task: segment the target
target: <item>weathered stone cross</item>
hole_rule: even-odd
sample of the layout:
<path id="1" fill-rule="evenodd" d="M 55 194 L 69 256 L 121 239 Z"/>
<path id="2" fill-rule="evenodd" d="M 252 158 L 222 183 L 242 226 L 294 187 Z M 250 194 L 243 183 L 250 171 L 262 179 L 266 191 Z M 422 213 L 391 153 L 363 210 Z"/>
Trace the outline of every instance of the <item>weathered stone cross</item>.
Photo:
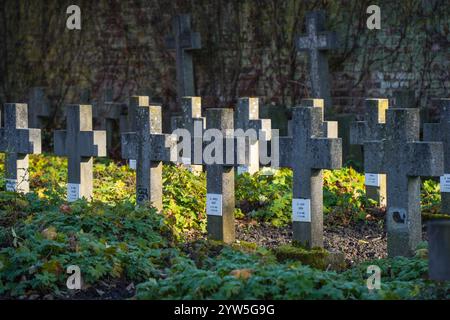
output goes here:
<path id="1" fill-rule="evenodd" d="M 136 106 L 136 131 L 122 134 L 122 157 L 126 159 L 137 159 L 136 186 L 136 202 L 141 205 L 150 202 L 158 211 L 162 211 L 162 174 L 163 162 L 170 162 L 171 135 L 162 134 L 162 123 L 161 106 L 149 105 L 149 98 L 142 96 L 136 96 L 131 98 L 131 103 Z"/>
<path id="2" fill-rule="evenodd" d="M 364 146 L 364 142 L 370 140 L 381 140 L 385 138 L 386 131 L 385 127 L 386 119 L 386 110 L 388 109 L 389 101 L 388 99 L 366 99 L 365 104 L 365 121 L 359 121 L 351 123 L 350 134 L 350 143 L 352 144 Z M 386 205 L 386 174 L 372 173 L 365 172 L 365 179 L 366 193 L 369 198 L 375 200 L 379 205 L 384 206 Z"/>
<path id="3" fill-rule="evenodd" d="M 207 209 L 206 207 L 208 238 L 215 240 L 220 240 L 229 243 L 234 242 L 235 238 L 234 212 L 235 206 L 235 172 L 234 167 L 237 163 L 236 158 L 237 151 L 235 146 L 233 155 L 234 160 L 232 164 L 227 165 L 225 161 L 221 164 L 206 164 L 207 186 Z M 206 110 L 206 129 L 219 129 L 223 136 L 223 145 L 228 145 L 230 141 L 235 145 L 234 130 L 234 116 L 232 108 L 211 108 Z M 224 153 L 224 159 L 230 156 Z"/>
<path id="4" fill-rule="evenodd" d="M 124 120 L 123 111 L 126 107 L 123 103 L 119 103 L 113 102 L 113 92 L 112 88 L 107 88 L 103 95 L 103 100 L 98 102 L 93 105 L 93 117 L 98 123 L 101 130 L 106 130 L 106 134 L 107 142 L 106 146 L 108 152 L 112 151 L 114 143 L 114 134 L 117 130 L 115 129 L 118 127 L 120 132 L 124 132 L 125 128 L 122 126 L 125 124 Z"/>
<path id="5" fill-rule="evenodd" d="M 259 119 L 259 98 L 243 98 L 239 99 L 235 114 L 235 129 L 241 129 L 245 132 L 250 129 L 255 130 L 257 136 L 249 137 L 249 148 L 248 153 L 249 165 L 245 166 L 238 166 L 238 174 L 246 172 L 253 174 L 259 171 L 260 166 L 259 153 L 259 142 L 258 140 L 263 138 L 267 141 L 270 141 L 271 125 L 271 119 Z M 265 134 L 260 134 L 262 130 Z"/>
<path id="6" fill-rule="evenodd" d="M 312 89 L 312 94 L 314 98 L 323 98 L 325 102 L 325 116 L 328 117 L 331 112 L 332 103 L 329 82 L 329 71 L 326 51 L 337 48 L 337 38 L 335 33 L 324 32 L 325 14 L 323 11 L 313 11 L 306 14 L 306 23 L 307 35 L 297 38 L 297 51 L 309 51 L 309 67 Z"/>
<path id="7" fill-rule="evenodd" d="M 192 57 L 192 50 L 201 49 L 201 38 L 199 33 L 192 32 L 191 27 L 191 19 L 190 15 L 178 15 L 172 20 L 173 36 L 166 39 L 166 45 L 168 49 L 175 50 L 176 56 L 177 91 L 178 97 L 178 101 L 180 101 L 182 97 L 195 95 L 194 71 Z"/>
<path id="8" fill-rule="evenodd" d="M 421 240 L 422 230 L 420 204 L 420 176 L 441 176 L 443 172 L 443 150 L 442 143 L 434 142 L 419 142 L 420 117 L 418 109 L 391 108 L 387 110 L 386 127 L 386 136 L 381 140 L 364 142 L 365 172 L 385 173 L 387 177 L 387 213 L 388 253 L 389 257 L 398 256 L 407 256 L 412 255 L 416 247 Z"/>
<path id="9" fill-rule="evenodd" d="M 315 105 L 314 100 L 303 101 L 301 106 L 293 109 L 292 136 L 288 137 L 280 137 L 280 167 L 288 167 L 293 169 L 294 178 L 293 187 L 293 200 L 292 204 L 294 240 L 307 247 L 323 247 L 323 169 L 339 169 L 342 165 L 342 141 L 337 136 L 337 124 L 333 122 L 323 122 L 323 107 L 312 107 L 307 105 Z"/>
<path id="10" fill-rule="evenodd" d="M 4 127 L 0 129 L 0 151 L 6 154 L 5 160 L 6 178 L 6 190 L 24 193 L 29 192 L 29 154 L 41 154 L 41 129 L 29 129 L 28 125 L 27 104 L 5 104 L 5 123 Z"/>
<path id="11" fill-rule="evenodd" d="M 28 119 L 30 128 L 43 128 L 43 119 L 51 117 L 51 110 L 50 103 L 44 92 L 43 88 L 39 87 L 34 87 L 30 89 L 28 96 Z"/>
<path id="12" fill-rule="evenodd" d="M 179 128 L 188 130 L 191 135 L 192 139 L 192 151 L 197 145 L 201 146 L 203 139 L 203 134 L 206 123 L 205 117 L 202 117 L 201 106 L 201 97 L 182 97 L 182 115 L 179 122 Z M 195 164 L 192 158 L 191 160 L 191 155 L 184 155 L 181 157 L 182 163 L 186 166 L 188 166 L 191 171 L 195 173 L 202 172 L 202 165 Z M 200 161 L 196 161 L 197 163 Z"/>
<path id="13" fill-rule="evenodd" d="M 428 123 L 424 124 L 424 141 L 439 141 L 443 143 L 444 153 L 444 175 L 440 177 L 441 201 L 441 212 L 445 214 L 450 214 L 450 99 L 439 99 L 440 113 L 440 123 Z"/>
<path id="14" fill-rule="evenodd" d="M 67 124 L 67 130 L 58 130 L 54 132 L 54 148 L 56 156 L 64 156 L 68 157 L 68 176 L 67 199 L 70 203 L 81 198 L 91 199 L 93 194 L 93 157 L 106 157 L 106 131 L 93 131 L 92 120 L 92 105 L 68 105 L 66 110 Z"/>

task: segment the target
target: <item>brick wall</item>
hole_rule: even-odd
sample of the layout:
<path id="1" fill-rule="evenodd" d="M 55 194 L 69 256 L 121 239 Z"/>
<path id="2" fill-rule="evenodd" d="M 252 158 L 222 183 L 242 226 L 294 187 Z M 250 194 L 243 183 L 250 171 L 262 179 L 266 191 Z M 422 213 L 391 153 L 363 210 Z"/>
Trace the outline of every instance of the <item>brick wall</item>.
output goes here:
<path id="1" fill-rule="evenodd" d="M 203 96 L 205 105 L 233 105 L 237 97 L 250 95 L 262 97 L 265 104 L 290 107 L 309 94 L 306 55 L 295 52 L 294 43 L 295 36 L 303 32 L 305 11 L 324 8 L 328 15 L 328 29 L 337 31 L 340 39 L 340 49 L 330 53 L 330 69 L 332 76 L 332 94 L 335 107 L 341 112 L 360 112 L 364 97 L 391 97 L 394 90 L 407 87 L 416 91 L 416 104 L 422 106 L 430 104 L 430 98 L 448 96 L 449 82 L 449 39 L 450 9 L 446 0 L 376 1 L 382 10 L 382 30 L 367 30 L 366 25 L 366 8 L 375 1 L 360 0 L 326 1 L 277 0 L 215 1 L 210 0 L 182 1 L 143 0 L 121 1 L 117 0 L 101 1 L 27 1 L 5 0 L 0 4 L 0 98 L 2 102 L 25 100 L 27 89 L 33 86 L 46 86 L 53 103 L 59 107 L 68 102 L 77 102 L 81 89 L 90 88 L 92 98 L 98 98 L 106 86 L 113 86 L 115 100 L 124 100 L 131 94 L 148 94 L 156 101 L 161 101 L 166 109 L 176 110 L 175 60 L 164 44 L 164 37 L 170 33 L 171 17 L 178 13 L 192 13 L 193 30 L 201 32 L 203 48 L 194 55 L 197 94 Z M 66 7 L 71 4 L 78 4 L 82 10 L 82 31 L 70 31 L 66 29 Z"/>

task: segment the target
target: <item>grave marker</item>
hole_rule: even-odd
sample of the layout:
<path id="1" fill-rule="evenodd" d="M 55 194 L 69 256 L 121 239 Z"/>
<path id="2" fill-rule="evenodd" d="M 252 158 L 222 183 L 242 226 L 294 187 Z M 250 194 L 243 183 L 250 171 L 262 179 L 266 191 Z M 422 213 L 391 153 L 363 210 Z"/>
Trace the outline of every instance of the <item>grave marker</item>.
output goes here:
<path id="1" fill-rule="evenodd" d="M 178 123 L 177 128 L 184 129 L 188 130 L 192 138 L 192 151 L 196 145 L 202 146 L 203 134 L 205 127 L 206 123 L 206 119 L 201 115 L 201 97 L 182 97 L 182 115 L 179 119 Z M 191 155 L 182 155 L 181 159 L 183 164 L 188 167 L 191 171 L 195 173 L 202 172 L 203 168 L 202 165 L 194 164 Z"/>
<path id="2" fill-rule="evenodd" d="M 253 174 L 259 171 L 260 166 L 259 153 L 259 142 L 258 140 L 263 138 L 267 141 L 270 140 L 271 126 L 271 120 L 267 119 L 259 119 L 259 98 L 243 98 L 239 99 L 235 114 L 235 129 L 241 129 L 245 132 L 250 129 L 256 130 L 256 137 L 250 137 L 248 154 L 249 164 L 245 166 L 238 166 L 238 174 L 246 172 Z M 260 134 L 262 130 L 266 134 Z"/>
<path id="3" fill-rule="evenodd" d="M 4 109 L 5 114 L 4 127 L 0 129 L 0 151 L 5 153 L 5 166 L 6 190 L 24 193 L 29 192 L 29 154 L 41 154 L 41 129 L 28 129 L 28 108 L 26 104 L 5 104 Z"/>
<path id="4" fill-rule="evenodd" d="M 386 111 L 388 108 L 389 103 L 388 99 L 365 99 L 365 120 L 352 123 L 350 131 L 350 142 L 351 144 L 364 146 L 364 142 L 370 140 L 382 140 L 385 136 Z M 365 172 L 365 179 L 366 193 L 369 198 L 375 200 L 381 206 L 386 206 L 387 195 L 386 192 L 386 175 L 375 172 Z"/>
<path id="5" fill-rule="evenodd" d="M 335 122 L 328 123 L 323 121 L 323 107 L 305 106 L 304 104 L 314 104 L 314 100 L 304 101 L 301 106 L 293 109 L 292 136 L 286 137 L 280 137 L 280 167 L 287 167 L 292 168 L 294 174 L 292 207 L 293 211 L 293 224 L 294 240 L 309 248 L 323 246 L 323 169 L 339 169 L 342 165 L 342 141 L 337 136 L 337 126 Z"/>
<path id="6" fill-rule="evenodd" d="M 327 56 L 327 51 L 337 48 L 337 37 L 334 32 L 324 32 L 325 18 L 325 11 L 313 11 L 306 14 L 306 24 L 307 34 L 298 38 L 296 46 L 298 51 L 307 51 L 309 56 L 309 73 L 311 80 L 312 94 L 314 98 L 323 98 L 325 102 L 325 116 L 328 117 L 333 113 L 331 109 L 332 105 L 329 83 L 329 72 Z"/>
<path id="7" fill-rule="evenodd" d="M 207 187 L 207 222 L 208 238 L 215 240 L 220 240 L 229 243 L 234 242 L 235 238 L 234 212 L 235 204 L 234 165 L 221 164 L 210 164 L 206 165 Z M 233 124 L 234 120 L 233 109 L 229 108 L 212 108 L 206 110 L 206 125 L 207 129 L 217 129 L 221 131 L 225 139 L 234 139 L 233 133 L 229 134 L 234 128 Z"/>
<path id="8" fill-rule="evenodd" d="M 34 87 L 30 89 L 28 96 L 28 120 L 30 128 L 42 128 L 44 119 L 51 117 L 51 110 L 50 103 L 45 93 L 43 88 L 39 87 Z"/>
<path id="9" fill-rule="evenodd" d="M 150 202 L 158 211 L 162 211 L 162 174 L 163 162 L 170 162 L 170 149 L 166 149 L 166 145 L 170 145 L 171 135 L 162 134 L 162 118 L 160 106 L 150 105 L 148 97 L 142 97 L 136 96 L 131 98 L 131 102 L 136 108 L 136 131 L 122 134 L 122 156 L 126 159 L 137 159 L 136 186 L 136 202 L 141 205 Z"/>
<path id="10" fill-rule="evenodd" d="M 186 14 L 177 16 L 172 20 L 173 36 L 166 38 L 166 47 L 170 50 L 174 50 L 176 57 L 177 90 L 178 97 L 178 101 L 180 101 L 182 97 L 195 95 L 194 71 L 192 57 L 192 51 L 195 50 L 201 49 L 201 39 L 200 34 L 191 30 L 191 16 Z"/>
<path id="11" fill-rule="evenodd" d="M 58 130 L 54 132 L 54 147 L 56 155 L 68 157 L 68 172 L 67 201 L 72 202 L 82 198 L 91 199 L 93 194 L 93 157 L 106 157 L 106 131 L 93 131 L 92 120 L 92 106 L 88 105 L 68 105 L 66 110 L 67 122 L 67 130 Z"/>
<path id="12" fill-rule="evenodd" d="M 98 124 L 100 129 L 106 131 L 107 144 L 106 144 L 108 153 L 112 151 L 114 146 L 114 133 L 117 132 L 117 128 L 119 129 L 119 133 L 124 132 L 125 128 L 121 126 L 125 125 L 124 124 L 123 119 L 123 109 L 127 107 L 122 103 L 117 103 L 113 101 L 113 88 L 107 88 L 103 95 L 103 99 L 93 105 L 93 115 Z"/>
<path id="13" fill-rule="evenodd" d="M 416 247 L 421 240 L 422 228 L 420 206 L 420 176 L 441 176 L 443 172 L 443 150 L 442 143 L 432 142 L 423 142 L 419 141 L 420 118 L 418 109 L 393 108 L 386 111 L 386 135 L 382 140 L 364 141 L 365 157 L 365 171 L 387 174 L 387 215 L 388 253 L 389 257 L 400 256 L 408 256 L 413 254 Z"/>
<path id="14" fill-rule="evenodd" d="M 440 177 L 441 201 L 441 212 L 445 214 L 450 214 L 450 99 L 440 99 L 439 103 L 440 115 L 440 123 L 428 123 L 424 124 L 424 141 L 430 141 L 441 142 L 443 143 L 444 157 L 444 175 Z"/>

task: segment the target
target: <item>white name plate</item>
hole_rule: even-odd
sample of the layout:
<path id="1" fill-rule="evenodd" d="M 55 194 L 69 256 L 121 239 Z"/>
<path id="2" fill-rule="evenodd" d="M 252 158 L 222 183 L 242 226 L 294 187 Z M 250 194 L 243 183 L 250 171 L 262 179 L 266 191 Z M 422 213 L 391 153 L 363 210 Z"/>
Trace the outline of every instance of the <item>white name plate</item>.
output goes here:
<path id="1" fill-rule="evenodd" d="M 137 169 L 137 160 L 130 159 L 129 161 L 129 165 L 130 169 L 135 170 Z"/>
<path id="2" fill-rule="evenodd" d="M 6 191 L 11 192 L 16 192 L 17 188 L 17 180 L 15 179 L 6 179 Z"/>
<path id="3" fill-rule="evenodd" d="M 311 200 L 309 199 L 293 199 L 292 203 L 293 221 L 296 222 L 311 222 Z"/>
<path id="4" fill-rule="evenodd" d="M 222 195 L 220 194 L 207 194 L 207 200 L 206 209 L 207 215 L 218 216 L 222 216 Z"/>
<path id="5" fill-rule="evenodd" d="M 365 185 L 367 186 L 380 187 L 380 176 L 379 174 L 369 173 L 365 173 Z"/>
<path id="6" fill-rule="evenodd" d="M 450 191 L 450 174 L 444 174 L 444 175 L 440 177 L 440 191 L 444 193 L 449 193 Z"/>
<path id="7" fill-rule="evenodd" d="M 67 201 L 69 202 L 73 202 L 78 200 L 79 198 L 80 200 L 80 184 L 76 184 L 68 183 L 67 188 Z"/>

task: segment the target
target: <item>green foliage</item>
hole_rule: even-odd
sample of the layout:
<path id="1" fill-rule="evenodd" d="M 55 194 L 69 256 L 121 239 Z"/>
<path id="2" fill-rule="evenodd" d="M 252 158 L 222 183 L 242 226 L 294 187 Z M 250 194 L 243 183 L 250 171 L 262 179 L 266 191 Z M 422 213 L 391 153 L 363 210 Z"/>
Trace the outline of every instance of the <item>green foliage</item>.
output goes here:
<path id="1" fill-rule="evenodd" d="M 87 284 L 91 284 L 101 279 L 125 277 L 132 280 L 139 281 L 159 275 L 166 262 L 165 257 L 170 257 L 173 250 L 170 245 L 170 231 L 165 225 L 162 216 L 158 215 L 154 209 L 146 208 L 136 208 L 131 204 L 125 202 L 112 207 L 98 202 L 89 204 L 84 201 L 78 201 L 68 206 L 58 208 L 43 202 L 43 210 L 31 212 L 24 205 L 31 200 L 20 196 L 24 204 L 16 209 L 26 209 L 22 211 L 12 211 L 2 205 L 0 212 L 0 223 L 1 227 L 0 240 L 0 259 L 3 267 L 0 274 L 0 294 L 8 293 L 13 296 L 22 295 L 31 290 L 42 292 L 58 291 L 64 285 L 67 278 L 65 271 L 69 265 L 77 265 L 82 269 L 83 281 Z"/>
<path id="2" fill-rule="evenodd" d="M 94 202 L 78 201 L 69 205 L 64 202 L 67 162 L 59 158 L 42 155 L 31 156 L 30 168 L 32 193 L 25 195 L 0 191 L 0 296 L 17 296 L 66 290 L 65 285 L 67 279 L 66 268 L 70 265 L 80 266 L 85 284 L 92 285 L 113 279 L 123 279 L 137 283 L 143 282 L 138 288 L 138 298 L 171 299 L 416 299 L 449 298 L 450 287 L 448 283 L 438 284 L 426 280 L 427 269 L 426 248 L 413 259 L 401 258 L 368 262 L 341 273 L 318 270 L 326 268 L 324 263 L 318 263 L 315 253 L 322 253 L 286 246 L 272 251 L 244 242 L 228 245 L 211 241 L 190 243 L 191 239 L 205 232 L 206 220 L 205 211 L 206 183 L 204 173 L 197 176 L 182 167 L 165 166 L 163 171 L 164 209 L 161 215 L 149 207 L 135 207 L 135 173 L 126 166 L 117 165 L 108 160 L 96 161 L 94 168 Z M 247 174 L 237 177 L 236 192 L 238 207 L 235 212 L 237 217 L 254 219 L 278 226 L 287 225 L 291 221 L 292 172 L 283 168 L 271 176 L 257 174 L 252 176 Z M 324 171 L 324 200 L 326 214 L 344 221 L 363 218 L 366 210 L 375 205 L 365 197 L 362 175 L 349 168 L 334 171 Z M 439 189 L 434 181 L 424 181 L 422 204 L 426 212 L 437 213 L 434 209 L 439 200 Z M 382 291 L 368 292 L 365 281 L 368 264 L 378 264 L 383 270 Z M 0 161 L 0 182 L 4 181 L 2 165 Z"/>
<path id="3" fill-rule="evenodd" d="M 166 278 L 162 279 L 153 278 L 137 286 L 137 298 L 142 299 L 272 299 L 409 299 L 435 298 L 448 299 L 450 295 L 450 283 L 439 285 L 422 278 L 426 272 L 426 264 L 423 260 L 416 258 L 411 259 L 403 258 L 388 260 L 378 260 L 372 264 L 380 265 L 383 271 L 382 286 L 381 290 L 372 292 L 367 289 L 366 280 L 367 263 L 344 273 L 324 272 L 296 262 L 277 263 L 267 251 L 261 251 L 251 254 L 225 247 L 219 254 L 209 259 L 200 267 L 195 264 L 191 260 L 184 258 L 177 259 Z M 245 272 L 246 276 L 241 276 Z"/>

